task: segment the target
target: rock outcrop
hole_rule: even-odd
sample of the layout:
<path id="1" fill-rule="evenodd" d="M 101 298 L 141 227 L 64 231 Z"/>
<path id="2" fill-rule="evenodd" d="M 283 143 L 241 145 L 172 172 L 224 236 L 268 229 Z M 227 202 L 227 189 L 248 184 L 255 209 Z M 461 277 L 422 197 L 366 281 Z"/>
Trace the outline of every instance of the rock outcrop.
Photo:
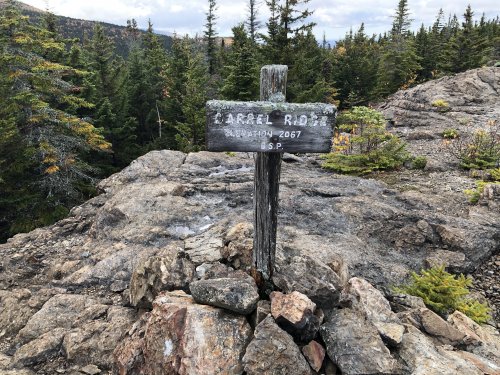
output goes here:
<path id="1" fill-rule="evenodd" d="M 285 157 L 282 171 L 276 268 L 272 282 L 282 301 L 279 314 L 247 275 L 251 265 L 253 206 L 253 155 L 199 152 L 190 154 L 164 150 L 151 152 L 99 184 L 100 195 L 73 209 L 67 218 L 51 226 L 16 236 L 0 246 L 0 374 L 49 374 L 114 373 L 124 374 L 195 373 L 274 373 L 302 374 L 327 373 L 337 366 L 344 373 L 383 373 L 422 374 L 446 368 L 449 373 L 479 373 L 498 369 L 498 334 L 494 328 L 476 327 L 455 314 L 449 322 L 429 313 L 419 301 L 406 296 L 389 296 L 388 287 L 403 282 L 411 271 L 442 262 L 457 272 L 472 272 L 478 268 L 486 281 L 495 278 L 481 267 L 495 261 L 500 245 L 497 193 L 492 187 L 482 199 L 491 203 L 470 207 L 461 191 L 475 182 L 458 171 L 440 172 L 440 167 L 410 176 L 407 171 L 382 176 L 386 182 L 334 175 L 320 168 L 317 156 Z M 483 111 L 469 108 L 457 98 L 450 105 L 480 123 L 495 114 L 496 71 L 491 68 L 467 73 L 466 82 L 477 79 L 478 95 L 484 92 Z M 404 133 L 426 125 L 422 122 L 411 123 L 414 112 L 421 107 L 433 111 L 432 104 L 405 108 L 420 95 L 432 100 L 423 90 L 397 94 L 384 108 L 391 111 L 396 131 Z M 442 79 L 442 94 L 465 84 L 452 82 L 460 77 Z M 498 304 L 498 287 L 486 296 Z M 428 117 L 459 116 L 455 110 Z M 301 311 L 298 301 L 309 301 Z"/>
<path id="2" fill-rule="evenodd" d="M 453 163 L 453 159 L 448 157 L 444 151 L 442 134 L 445 129 L 454 129 L 463 135 L 486 126 L 492 121 L 497 121 L 500 117 L 499 97 L 500 89 L 500 75 L 498 67 L 486 67 L 467 71 L 453 76 L 449 76 L 427 82 L 410 89 L 399 91 L 378 106 L 393 127 L 394 132 L 408 142 L 410 151 L 427 157 L 431 168 L 444 170 L 449 168 Z M 443 106 L 435 105 L 438 100 L 442 102 Z"/>

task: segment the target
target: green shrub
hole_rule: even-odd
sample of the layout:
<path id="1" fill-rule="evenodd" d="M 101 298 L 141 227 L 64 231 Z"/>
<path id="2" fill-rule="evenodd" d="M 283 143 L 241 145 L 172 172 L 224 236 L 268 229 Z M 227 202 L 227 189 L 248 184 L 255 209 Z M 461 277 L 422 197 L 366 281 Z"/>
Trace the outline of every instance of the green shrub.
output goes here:
<path id="1" fill-rule="evenodd" d="M 496 168 L 489 170 L 489 173 L 493 182 L 494 181 L 500 182 L 500 168 Z"/>
<path id="2" fill-rule="evenodd" d="M 461 125 L 466 126 L 464 125 L 469 125 L 471 121 L 471 119 L 466 117 L 462 117 L 458 119 L 457 118 L 457 122 Z"/>
<path id="3" fill-rule="evenodd" d="M 426 167 L 427 163 L 427 158 L 424 156 L 417 156 L 416 158 L 415 156 L 411 162 L 411 168 L 414 169 L 420 169 L 422 170 Z"/>
<path id="4" fill-rule="evenodd" d="M 333 139 L 334 146 L 332 152 L 324 157 L 323 167 L 336 172 L 348 174 L 361 175 L 380 170 L 393 169 L 401 166 L 409 156 L 405 149 L 406 145 L 397 137 L 386 130 L 386 122 L 382 113 L 367 107 L 359 106 L 340 114 L 337 119 L 338 128 Z"/>
<path id="5" fill-rule="evenodd" d="M 451 313 L 456 310 L 460 311 L 478 323 L 484 323 L 490 319 L 490 309 L 485 303 L 481 303 L 476 300 L 468 298 L 469 292 L 469 288 L 472 283 L 472 279 L 461 274 L 458 277 L 445 271 L 444 265 L 424 270 L 419 274 L 413 272 L 411 276 L 411 280 L 408 284 L 395 289 L 396 291 L 420 297 L 429 308 L 437 313 L 445 315 Z"/>
<path id="6" fill-rule="evenodd" d="M 445 111 L 449 110 L 449 103 L 442 99 L 437 99 L 431 103 L 431 105 L 441 111 Z"/>
<path id="7" fill-rule="evenodd" d="M 498 122 L 494 121 L 490 121 L 486 128 L 479 130 L 468 136 L 462 136 L 447 142 L 447 148 L 451 155 L 458 159 L 462 168 L 467 169 L 492 169 L 497 168 L 500 162 L 500 126 Z"/>
<path id="8" fill-rule="evenodd" d="M 459 137 L 459 133 L 458 130 L 450 128 L 446 129 L 445 129 L 442 134 L 443 138 L 448 139 L 455 139 Z"/>
<path id="9" fill-rule="evenodd" d="M 476 181 L 476 188 L 474 189 L 468 189 L 464 190 L 464 192 L 468 198 L 469 202 L 469 203 L 474 204 L 478 203 L 485 186 L 488 184 L 500 184 L 500 182 L 490 182 L 482 180 L 478 181 Z"/>

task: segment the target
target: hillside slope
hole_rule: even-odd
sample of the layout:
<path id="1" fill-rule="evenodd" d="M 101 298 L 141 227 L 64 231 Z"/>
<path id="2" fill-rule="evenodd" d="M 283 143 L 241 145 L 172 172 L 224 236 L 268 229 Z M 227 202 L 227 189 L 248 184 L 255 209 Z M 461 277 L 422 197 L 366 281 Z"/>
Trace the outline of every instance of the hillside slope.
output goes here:
<path id="1" fill-rule="evenodd" d="M 71 39 L 75 38 L 82 41 L 86 38 L 91 39 L 93 34 L 93 30 L 96 24 L 101 24 L 106 34 L 113 40 L 117 54 L 124 57 L 128 55 L 131 43 L 131 38 L 125 26 L 116 25 L 104 22 L 78 19 L 56 15 L 56 22 L 58 30 L 64 38 Z M 23 14 L 28 15 L 33 23 L 39 23 L 45 11 L 28 5 L 16 0 L 19 5 Z M 169 50 L 172 44 L 172 38 L 166 35 L 156 34 L 167 50 Z M 4 6 L 6 0 L 0 0 L 0 7 Z M 140 29 L 140 35 L 146 32 Z M 133 18 L 134 14 L 129 17 Z"/>

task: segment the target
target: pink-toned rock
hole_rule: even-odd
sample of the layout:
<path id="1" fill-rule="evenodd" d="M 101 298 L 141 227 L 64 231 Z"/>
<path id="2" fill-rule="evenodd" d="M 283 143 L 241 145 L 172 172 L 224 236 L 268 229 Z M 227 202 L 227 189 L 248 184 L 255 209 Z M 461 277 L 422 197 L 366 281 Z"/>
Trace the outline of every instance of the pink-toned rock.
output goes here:
<path id="1" fill-rule="evenodd" d="M 295 291 L 289 294 L 285 294 L 278 292 L 274 292 L 270 294 L 271 302 L 271 313 L 280 327 L 293 336 L 296 342 L 307 343 L 314 339 L 319 329 L 323 314 L 315 315 L 316 305 L 307 296 L 299 292 Z"/>
<path id="2" fill-rule="evenodd" d="M 353 277 L 348 282 L 344 289 L 342 291 L 340 297 L 340 304 L 346 307 L 352 308 L 361 312 L 372 322 L 399 322 L 399 320 L 394 312 L 392 312 L 389 302 L 381 293 L 368 282 L 365 280 L 357 277 Z"/>
<path id="3" fill-rule="evenodd" d="M 137 375 L 141 374 L 144 367 L 144 359 L 143 352 L 145 328 L 151 314 L 148 312 L 143 314 L 139 320 L 135 322 L 125 338 L 119 343 L 113 353 L 113 364 L 116 373 L 120 375 Z"/>
<path id="4" fill-rule="evenodd" d="M 308 344 L 302 348 L 302 352 L 309 363 L 312 369 L 318 372 L 322 366 L 325 356 L 325 349 L 317 342 L 313 340 Z"/>
<path id="5" fill-rule="evenodd" d="M 314 313 L 316 308 L 316 304 L 310 300 L 307 296 L 299 292 L 295 291 L 289 294 L 284 294 L 280 292 L 272 292 L 270 296 L 271 302 L 271 314 L 276 319 L 283 318 L 294 325 L 299 323 L 304 320 L 306 314 Z"/>
<path id="6" fill-rule="evenodd" d="M 466 336 L 465 333 L 458 330 L 450 324 L 444 320 L 438 315 L 426 308 L 418 310 L 418 315 L 423 331 L 427 333 L 437 339 L 441 344 L 456 345 L 462 343 Z"/>
<path id="7" fill-rule="evenodd" d="M 190 296 L 182 291 L 161 293 L 154 301 L 151 316 L 146 327 L 143 348 L 145 364 L 143 372 L 150 375 L 171 374 L 191 375 L 228 374 L 241 374 L 243 370 L 241 362 L 245 349 L 251 338 L 251 329 L 245 317 L 229 313 L 221 309 L 205 305 L 197 305 Z"/>
<path id="8" fill-rule="evenodd" d="M 276 268 L 272 280 L 275 285 L 281 290 L 286 293 L 297 291 L 306 295 L 319 307 L 328 310 L 338 306 L 338 302 L 340 291 L 343 286 L 343 282 L 339 276 L 329 266 L 317 259 L 307 255 L 303 254 L 299 256 L 285 256 L 282 250 L 277 250 L 276 259 Z"/>
<path id="9" fill-rule="evenodd" d="M 487 345 L 492 347 L 498 351 L 500 351 L 500 341 L 499 337 L 489 333 L 489 332 L 471 319 L 459 311 L 455 311 L 453 314 L 449 315 L 447 321 L 454 327 L 461 332 L 465 334 L 466 337 L 465 340 L 467 344 L 482 344 Z"/>
<path id="10" fill-rule="evenodd" d="M 492 375 L 500 375 L 500 363 L 495 363 L 487 359 L 471 353 L 464 351 L 454 351 L 449 353 L 449 355 L 456 356 L 472 364 L 481 371 L 485 374 Z"/>

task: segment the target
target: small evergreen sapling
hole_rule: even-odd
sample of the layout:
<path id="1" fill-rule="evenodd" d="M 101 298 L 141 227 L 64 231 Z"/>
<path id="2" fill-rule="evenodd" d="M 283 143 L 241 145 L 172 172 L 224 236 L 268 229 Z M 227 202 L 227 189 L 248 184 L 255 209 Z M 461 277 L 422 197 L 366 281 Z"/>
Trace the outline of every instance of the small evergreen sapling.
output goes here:
<path id="1" fill-rule="evenodd" d="M 408 159 L 408 154 L 405 149 L 406 144 L 397 137 L 386 130 L 386 122 L 381 112 L 367 107 L 359 106 L 343 113 L 337 119 L 339 126 L 335 134 L 333 152 L 325 156 L 323 167 L 341 173 L 361 175 L 380 170 L 394 169 L 401 166 Z"/>
<path id="2" fill-rule="evenodd" d="M 478 169 L 482 170 L 498 168 L 500 164 L 500 123 L 494 119 L 488 122 L 485 128 L 477 130 L 473 134 L 465 135 L 461 135 L 445 143 L 449 153 L 459 161 L 462 168 L 467 169 Z"/>
<path id="3" fill-rule="evenodd" d="M 403 293 L 420 297 L 429 308 L 437 313 L 444 315 L 451 313 L 456 310 L 460 311 L 478 323 L 482 323 L 487 322 L 490 318 L 489 314 L 490 310 L 486 303 L 481 303 L 476 300 L 469 298 L 469 288 L 472 284 L 472 279 L 461 274 L 458 276 L 453 275 L 445 271 L 445 266 L 442 265 L 425 270 L 422 270 L 420 274 L 413 272 L 409 283 L 396 289 L 398 291 Z"/>

